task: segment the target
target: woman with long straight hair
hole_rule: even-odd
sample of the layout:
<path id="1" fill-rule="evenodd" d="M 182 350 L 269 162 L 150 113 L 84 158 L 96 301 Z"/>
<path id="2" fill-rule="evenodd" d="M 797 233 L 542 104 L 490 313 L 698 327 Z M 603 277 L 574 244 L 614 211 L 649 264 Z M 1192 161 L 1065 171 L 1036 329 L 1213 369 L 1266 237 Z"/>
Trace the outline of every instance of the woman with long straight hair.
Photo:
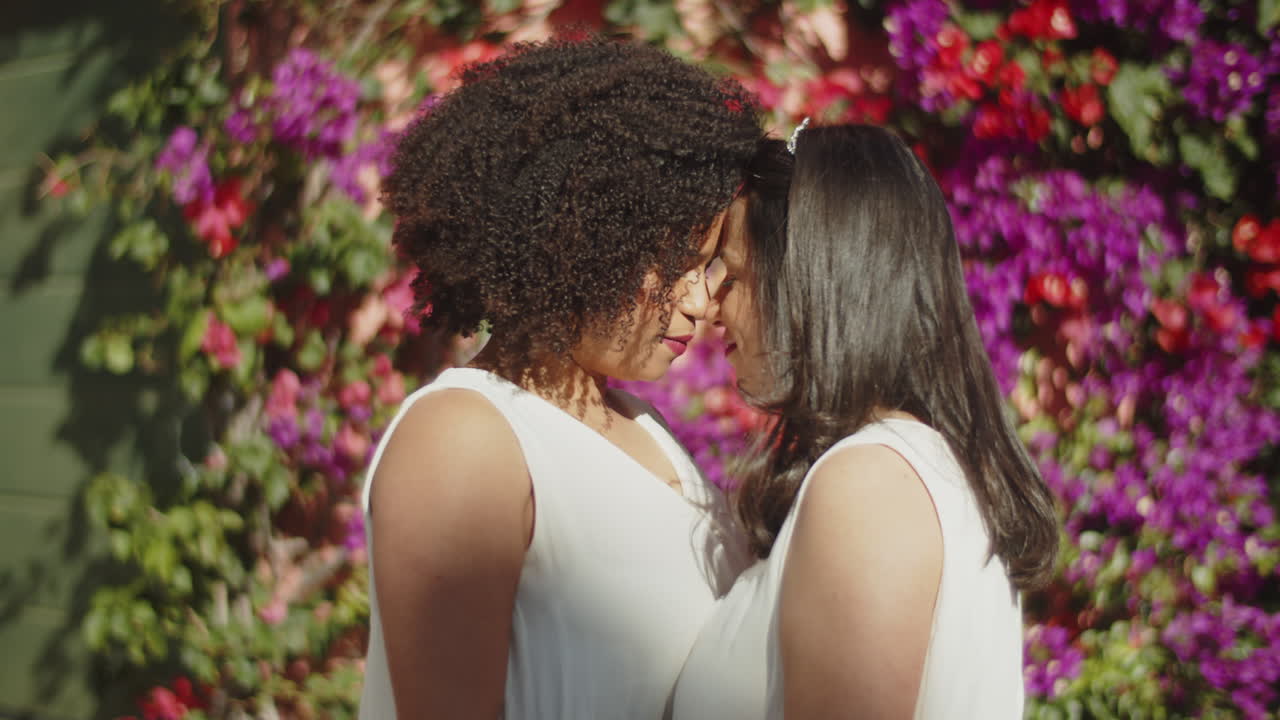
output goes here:
<path id="1" fill-rule="evenodd" d="M 756 557 L 704 627 L 678 683 L 674 708 L 676 720 L 848 718 L 1020 718 L 1023 710 L 1021 592 L 1041 585 L 1053 569 L 1059 533 L 1052 498 L 1011 424 L 971 309 L 952 225 L 941 191 L 907 147 L 889 131 L 865 125 L 810 128 L 793 137 L 794 156 L 778 140 L 764 141 L 722 229 L 723 278 L 711 281 L 716 296 L 707 316 L 721 325 L 743 394 L 777 420 L 737 493 L 737 509 Z"/>

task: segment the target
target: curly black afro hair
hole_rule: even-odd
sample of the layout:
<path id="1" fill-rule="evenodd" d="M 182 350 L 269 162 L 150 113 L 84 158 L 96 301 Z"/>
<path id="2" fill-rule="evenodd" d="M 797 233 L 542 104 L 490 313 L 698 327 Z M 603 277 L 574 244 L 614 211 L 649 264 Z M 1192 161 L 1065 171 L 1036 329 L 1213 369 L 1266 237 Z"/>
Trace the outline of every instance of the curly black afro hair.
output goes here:
<path id="1" fill-rule="evenodd" d="M 654 47 L 593 37 L 583 40 L 518 45 L 501 59 L 465 68 L 460 87 L 446 95 L 400 137 L 384 187 L 384 202 L 398 218 L 393 242 L 420 269 L 414 287 L 420 310 L 430 307 L 425 323 L 447 332 L 470 334 L 486 319 L 507 358 L 507 373 L 522 375 L 547 356 L 564 355 L 589 333 L 621 338 L 630 310 L 645 297 L 644 276 L 653 269 L 663 282 L 648 297 L 661 303 L 678 277 L 687 271 L 699 243 L 718 213 L 729 205 L 761 135 L 753 101 L 737 83 L 718 79 Z"/>

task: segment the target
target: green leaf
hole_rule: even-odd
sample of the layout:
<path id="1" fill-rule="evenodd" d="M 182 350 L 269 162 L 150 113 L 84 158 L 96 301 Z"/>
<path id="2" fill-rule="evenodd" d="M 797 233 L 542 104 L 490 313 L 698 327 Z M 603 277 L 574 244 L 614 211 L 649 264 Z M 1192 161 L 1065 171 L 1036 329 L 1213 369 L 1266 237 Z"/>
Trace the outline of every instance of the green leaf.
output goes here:
<path id="1" fill-rule="evenodd" d="M 186 397 L 192 401 L 198 401 L 203 395 L 209 384 L 209 375 L 206 364 L 201 363 L 185 363 L 179 371 L 179 384 Z"/>
<path id="2" fill-rule="evenodd" d="M 496 14 L 504 14 L 513 12 L 520 8 L 522 3 L 521 0 L 486 0 L 485 4 L 490 12 Z"/>
<path id="3" fill-rule="evenodd" d="M 296 356 L 300 369 L 309 372 L 317 371 L 324 363 L 328 354 L 328 348 L 321 333 L 313 329 L 306 336 Z"/>
<path id="4" fill-rule="evenodd" d="M 291 477 L 289 472 L 285 467 L 278 465 L 273 465 L 261 477 L 264 495 L 269 508 L 273 510 L 279 509 L 289 497 L 291 490 Z"/>
<path id="5" fill-rule="evenodd" d="M 86 367 L 92 370 L 101 370 L 104 363 L 104 344 L 101 336 L 97 334 L 88 337 L 81 343 L 80 352 L 80 359 L 82 364 Z"/>
<path id="6" fill-rule="evenodd" d="M 103 339 L 103 364 L 106 369 L 115 374 L 122 375 L 131 371 L 134 364 L 134 353 L 131 337 L 120 333 L 109 333 Z"/>
<path id="7" fill-rule="evenodd" d="M 953 18 L 960 27 L 973 41 L 982 41 L 995 37 L 998 28 L 1002 21 L 1002 17 L 999 13 L 987 12 L 961 12 L 953 14 Z"/>
<path id="8" fill-rule="evenodd" d="M 1257 161 L 1260 152 L 1259 143 L 1249 132 L 1246 122 L 1242 116 L 1236 115 L 1228 119 L 1226 123 L 1226 136 L 1249 161 Z"/>
<path id="9" fill-rule="evenodd" d="M 284 312 L 278 312 L 273 315 L 271 324 L 272 330 L 272 340 L 276 345 L 286 348 L 291 347 L 295 338 L 295 330 L 288 317 Z"/>
<path id="10" fill-rule="evenodd" d="M 383 270 L 388 262 L 386 254 L 369 247 L 356 247 L 349 250 L 345 255 L 342 269 L 350 284 L 355 287 L 362 287 L 373 281 Z"/>
<path id="11" fill-rule="evenodd" d="M 190 537 L 194 533 L 195 527 L 195 519 L 192 509 L 186 506 L 177 506 L 168 513 L 168 520 L 170 525 L 177 535 L 182 538 Z"/>
<path id="12" fill-rule="evenodd" d="M 1203 182 L 1211 195 L 1224 200 L 1229 200 L 1234 196 L 1237 183 L 1236 169 L 1229 160 L 1225 147 L 1220 139 L 1216 139 L 1212 142 L 1191 134 L 1185 134 L 1179 137 L 1179 149 L 1183 162 L 1199 171 Z"/>
<path id="13" fill-rule="evenodd" d="M 168 581 L 178 563 L 178 554 L 172 542 L 166 537 L 151 539 L 142 549 L 140 560 L 143 570 L 151 577 L 157 580 Z"/>
<path id="14" fill-rule="evenodd" d="M 1280 23 L 1280 0 L 1259 0 L 1257 8 L 1257 29 L 1259 34 L 1266 35 L 1274 27 Z"/>
<path id="15" fill-rule="evenodd" d="M 332 289 L 332 276 L 329 269 L 321 266 L 313 266 L 307 270 L 307 282 L 316 293 L 318 295 L 326 295 L 330 293 Z"/>
<path id="16" fill-rule="evenodd" d="M 659 0 L 614 0 L 605 7 L 604 13 L 607 20 L 613 24 L 625 26 L 637 26 L 644 38 L 651 40 L 669 37 L 683 32 L 678 13 L 672 4 Z"/>
<path id="17" fill-rule="evenodd" d="M 266 298 L 260 295 L 252 295 L 237 302 L 225 304 L 219 308 L 218 314 L 235 332 L 237 336 L 255 336 L 267 327 L 269 319 L 269 304 Z"/>
<path id="18" fill-rule="evenodd" d="M 199 313 L 193 318 L 184 331 L 179 344 L 179 360 L 184 362 L 190 359 L 199 351 L 208 328 L 209 321 L 211 316 L 210 311 L 206 310 Z"/>
<path id="19" fill-rule="evenodd" d="M 124 561 L 130 556 L 132 549 L 132 537 L 127 531 L 119 529 L 112 529 L 108 534 L 112 555 L 118 560 Z"/>
<path id="20" fill-rule="evenodd" d="M 1127 62 L 1121 64 L 1112 83 L 1108 88 L 1108 104 L 1115 119 L 1128 136 L 1134 153 L 1141 159 L 1150 160 L 1160 152 L 1153 147 L 1157 122 L 1162 118 L 1164 105 L 1173 97 L 1172 88 L 1162 68 L 1158 66 L 1147 66 Z"/>
<path id="21" fill-rule="evenodd" d="M 132 260 L 147 270 L 152 270 L 169 250 L 169 241 L 154 219 L 148 219 L 129 225 L 115 235 L 108 248 L 115 259 L 127 258 Z"/>

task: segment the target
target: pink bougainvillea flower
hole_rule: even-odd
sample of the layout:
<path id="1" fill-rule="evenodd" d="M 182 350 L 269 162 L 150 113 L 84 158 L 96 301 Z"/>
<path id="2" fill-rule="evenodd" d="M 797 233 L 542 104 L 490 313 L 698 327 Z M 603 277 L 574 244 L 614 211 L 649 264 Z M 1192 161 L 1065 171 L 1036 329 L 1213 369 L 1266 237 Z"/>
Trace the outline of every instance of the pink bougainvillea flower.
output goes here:
<path id="1" fill-rule="evenodd" d="M 338 398 L 340 403 L 343 408 L 349 410 L 354 407 L 367 405 L 372 395 L 371 389 L 368 383 L 363 380 L 357 380 L 346 385 L 340 390 Z"/>
<path id="2" fill-rule="evenodd" d="M 152 689 L 140 704 L 144 720 L 180 720 L 186 716 L 190 708 L 182 702 L 178 695 L 168 688 L 162 687 L 157 687 Z"/>
<path id="3" fill-rule="evenodd" d="M 379 296 L 375 294 L 366 295 L 359 306 L 348 315 L 348 338 L 351 343 L 360 346 L 367 345 L 381 330 L 387 323 L 390 314 L 386 302 Z"/>
<path id="4" fill-rule="evenodd" d="M 67 180 L 51 170 L 46 175 L 41 183 L 41 190 L 42 194 L 58 198 L 64 197 L 70 190 L 70 185 Z"/>
<path id="5" fill-rule="evenodd" d="M 401 373 L 392 371 L 378 386 L 377 397 L 379 402 L 386 406 L 394 406 L 402 402 L 406 394 L 404 378 Z"/>
<path id="6" fill-rule="evenodd" d="M 287 605 L 282 599 L 273 599 L 269 604 L 258 611 L 258 615 L 263 621 L 269 625 L 277 625 L 284 621 L 287 615 Z"/>
<path id="7" fill-rule="evenodd" d="M 233 330 L 215 316 L 211 316 L 201 345 L 201 350 L 213 359 L 220 368 L 229 369 L 237 367 L 241 361 L 241 353 Z"/>
<path id="8" fill-rule="evenodd" d="M 294 417 L 297 413 L 297 400 L 301 385 L 299 377 L 291 369 L 285 368 L 277 372 L 272 381 L 271 387 L 265 405 L 265 411 L 269 417 L 275 418 L 282 417 Z"/>
<path id="9" fill-rule="evenodd" d="M 335 436 L 334 441 L 336 449 L 351 462 L 359 464 L 364 463 L 371 443 L 367 434 L 357 429 L 349 423 L 344 423 Z"/>
<path id="10" fill-rule="evenodd" d="M 397 328 L 401 327 L 410 334 L 417 334 L 420 330 L 420 320 L 418 315 L 411 313 L 415 301 L 412 284 L 418 273 L 415 268 L 402 274 L 392 283 L 385 288 L 382 293 L 382 298 L 389 308 L 388 324 Z M 422 318 L 431 315 L 431 307 L 429 303 L 422 312 Z"/>
<path id="11" fill-rule="evenodd" d="M 198 198 L 184 206 L 184 215 L 192 225 L 198 235 L 208 246 L 210 255 L 216 258 L 224 257 L 236 248 L 238 242 L 231 231 L 242 225 L 248 217 L 250 206 L 241 194 L 241 183 L 237 177 L 217 184 L 211 200 Z"/>

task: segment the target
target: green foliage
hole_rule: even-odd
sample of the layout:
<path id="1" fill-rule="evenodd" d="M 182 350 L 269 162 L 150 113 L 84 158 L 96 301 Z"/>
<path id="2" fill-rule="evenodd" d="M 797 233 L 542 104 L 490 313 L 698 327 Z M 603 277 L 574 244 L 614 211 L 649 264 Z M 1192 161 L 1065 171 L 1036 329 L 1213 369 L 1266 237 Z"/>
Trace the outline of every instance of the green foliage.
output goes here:
<path id="1" fill-rule="evenodd" d="M 1161 164 L 1167 161 L 1168 152 L 1162 143 L 1162 135 L 1158 132 L 1159 124 L 1164 120 L 1165 108 L 1173 99 L 1173 90 L 1162 68 L 1158 66 L 1149 66 L 1126 62 L 1120 65 L 1113 81 L 1107 90 L 1108 103 L 1113 116 L 1125 133 L 1135 155 L 1152 163 Z"/>

